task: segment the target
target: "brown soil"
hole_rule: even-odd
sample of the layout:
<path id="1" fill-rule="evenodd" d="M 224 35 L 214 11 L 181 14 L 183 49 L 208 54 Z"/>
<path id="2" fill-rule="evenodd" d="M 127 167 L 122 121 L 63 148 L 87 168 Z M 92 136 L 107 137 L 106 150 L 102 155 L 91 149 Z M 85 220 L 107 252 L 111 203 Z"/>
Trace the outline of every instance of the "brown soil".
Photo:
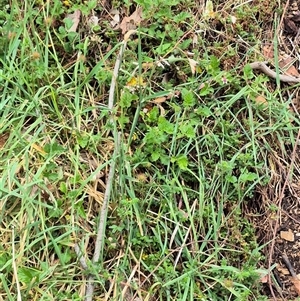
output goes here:
<path id="1" fill-rule="evenodd" d="M 277 146 L 273 144 L 273 154 L 267 160 L 272 171 L 268 185 L 258 189 L 256 198 L 250 205 L 250 210 L 247 214 L 252 221 L 257 230 L 257 236 L 261 245 L 267 244 L 263 248 L 266 259 L 261 268 L 270 270 L 269 274 L 261 279 L 264 284 L 264 289 L 263 294 L 268 295 L 270 300 L 299 300 L 300 294 L 300 144 L 299 137 L 291 137 L 291 145 L 296 145 L 293 149 L 289 146 L 283 144 Z M 282 4 L 283 11 L 277 32 L 278 42 L 278 56 L 280 60 L 288 57 L 291 63 L 286 69 L 289 75 L 300 77 L 299 70 L 299 51 L 298 46 L 300 42 L 300 1 L 288 1 Z M 264 23 L 265 31 L 264 41 L 267 43 L 261 47 L 262 52 L 268 61 L 274 61 L 274 25 L 269 25 L 267 18 Z M 286 92 L 286 99 L 293 99 L 291 109 L 300 119 L 299 110 L 300 106 L 299 87 L 292 89 L 287 89 L 292 92 Z M 285 89 L 283 83 L 281 88 Z"/>
<path id="2" fill-rule="evenodd" d="M 256 201 L 251 204 L 252 210 L 252 219 L 257 229 L 257 234 L 260 240 L 261 245 L 268 243 L 264 250 L 266 261 L 262 267 L 266 269 L 271 269 L 271 273 L 262 279 L 264 283 L 264 293 L 270 297 L 270 300 L 299 300 L 300 290 L 300 282 L 297 277 L 300 272 L 300 172 L 300 153 L 298 136 L 298 147 L 281 157 L 274 153 L 274 157 L 268 160 L 274 167 L 268 187 L 260 188 L 259 195 Z"/>

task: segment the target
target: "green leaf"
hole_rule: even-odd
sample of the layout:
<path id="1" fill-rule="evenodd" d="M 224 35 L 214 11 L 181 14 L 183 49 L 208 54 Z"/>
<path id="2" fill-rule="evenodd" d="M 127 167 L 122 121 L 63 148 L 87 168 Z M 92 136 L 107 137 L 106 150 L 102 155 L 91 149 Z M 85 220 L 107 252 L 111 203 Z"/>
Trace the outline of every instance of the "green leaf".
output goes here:
<path id="1" fill-rule="evenodd" d="M 78 201 L 75 205 L 75 209 L 77 214 L 84 219 L 86 219 L 86 214 L 83 206 L 83 202 L 81 200 L 79 203 Z"/>
<path id="2" fill-rule="evenodd" d="M 169 43 L 165 43 L 157 47 L 156 52 L 157 54 L 162 55 L 166 53 L 167 51 L 173 47 L 173 44 Z"/>
<path id="3" fill-rule="evenodd" d="M 63 261 L 65 264 L 70 263 L 70 262 L 73 257 L 73 255 L 70 251 L 70 249 L 66 249 L 64 253 L 62 255 Z"/>
<path id="4" fill-rule="evenodd" d="M 220 66 L 219 60 L 216 56 L 212 55 L 210 58 L 210 66 L 213 71 L 218 71 L 219 73 L 219 64 Z"/>
<path id="5" fill-rule="evenodd" d="M 200 116 L 207 117 L 212 116 L 213 114 L 209 107 L 205 106 L 201 107 L 199 107 L 195 112 L 196 114 Z"/>
<path id="6" fill-rule="evenodd" d="M 183 135 L 184 136 L 188 138 L 195 138 L 196 134 L 195 133 L 195 129 L 193 125 L 191 124 L 185 124 L 180 127 L 180 131 Z"/>
<path id="7" fill-rule="evenodd" d="M 86 134 L 81 134 L 83 135 L 78 135 L 77 137 L 77 141 L 81 148 L 85 148 L 88 144 L 90 137 Z"/>
<path id="8" fill-rule="evenodd" d="M 158 128 L 163 131 L 169 134 L 173 134 L 174 132 L 174 124 L 170 123 L 165 117 L 161 116 L 159 116 L 158 121 Z"/>
<path id="9" fill-rule="evenodd" d="M 157 161 L 159 159 L 160 155 L 160 153 L 158 152 L 153 152 L 151 155 L 152 162 L 153 161 Z"/>
<path id="10" fill-rule="evenodd" d="M 7 262 L 9 257 L 7 253 L 1 250 L 0 253 L 0 266 L 3 267 L 6 262 Z"/>
<path id="11" fill-rule="evenodd" d="M 148 117 L 149 122 L 153 122 L 157 121 L 157 120 L 159 116 L 159 110 L 157 106 L 156 106 L 152 108 L 147 115 Z"/>
<path id="12" fill-rule="evenodd" d="M 222 160 L 224 161 L 219 162 L 218 164 L 218 168 L 219 168 L 221 173 L 231 173 L 235 166 L 234 162 L 230 161 Z"/>
<path id="13" fill-rule="evenodd" d="M 21 283 L 29 284 L 35 277 L 38 278 L 38 277 L 41 272 L 39 270 L 27 267 L 22 267 L 18 268 L 18 277 Z"/>
<path id="14" fill-rule="evenodd" d="M 186 170 L 188 166 L 188 160 L 186 156 L 184 155 L 176 158 L 178 159 L 176 160 L 178 165 L 181 170 Z"/>
<path id="15" fill-rule="evenodd" d="M 168 165 L 170 161 L 170 159 L 169 155 L 161 154 L 160 155 L 160 162 L 164 165 Z"/>
<path id="16" fill-rule="evenodd" d="M 71 18 L 66 18 L 65 17 L 64 22 L 66 26 L 67 31 L 68 30 L 72 27 L 74 22 L 73 21 Z"/>
<path id="17" fill-rule="evenodd" d="M 252 182 L 256 180 L 257 178 L 258 180 L 258 175 L 256 173 L 248 172 L 244 172 L 246 173 L 242 173 L 239 177 L 239 182 L 241 183 Z"/>
<path id="18" fill-rule="evenodd" d="M 134 94 L 127 89 L 124 89 L 121 95 L 120 100 L 120 104 L 121 108 L 127 108 L 131 107 L 133 101 L 138 99 L 138 96 Z"/>
<path id="19" fill-rule="evenodd" d="M 159 145 L 165 142 L 168 138 L 166 134 L 160 129 L 157 127 L 150 127 L 143 140 L 148 146 L 150 144 Z"/>
<path id="20" fill-rule="evenodd" d="M 206 83 L 204 85 L 199 92 L 200 97 L 201 96 L 205 96 L 211 94 L 213 94 L 214 90 L 213 88 Z"/>
<path id="21" fill-rule="evenodd" d="M 54 209 L 49 209 L 48 214 L 49 212 L 49 218 L 55 217 L 53 218 L 59 218 L 63 216 L 64 212 L 65 211 L 61 208 L 52 208 Z"/>
<path id="22" fill-rule="evenodd" d="M 226 175 L 225 177 L 226 181 L 230 182 L 228 183 L 233 183 L 233 184 L 237 182 L 237 177 L 232 175 Z"/>
<path id="23" fill-rule="evenodd" d="M 246 64 L 244 67 L 243 72 L 244 70 L 244 78 L 247 79 L 252 79 L 254 76 L 252 68 L 251 69 L 250 64 Z"/>
<path id="24" fill-rule="evenodd" d="M 94 9 L 97 5 L 97 0 L 89 0 L 88 2 L 87 0 L 87 5 L 90 10 Z M 86 3 L 85 4 L 86 6 Z"/>
<path id="25" fill-rule="evenodd" d="M 183 106 L 186 107 L 191 107 L 195 105 L 196 103 L 195 97 L 193 92 L 190 90 L 185 89 L 187 88 L 183 88 L 181 92 L 182 94 L 183 102 Z"/>
<path id="26" fill-rule="evenodd" d="M 59 144 L 55 141 L 53 143 L 47 144 L 45 145 L 44 150 L 47 153 L 52 155 L 56 154 L 57 155 L 64 153 L 66 150 L 67 149 L 63 147 L 63 146 Z"/>
<path id="27" fill-rule="evenodd" d="M 129 117 L 122 115 L 118 117 L 118 121 L 121 128 L 124 128 L 125 125 L 129 123 Z"/>
<path id="28" fill-rule="evenodd" d="M 47 164 L 45 169 L 43 173 L 44 177 L 51 181 L 57 181 L 63 178 L 63 174 L 62 167 L 58 167 L 55 163 L 51 162 Z"/>
<path id="29" fill-rule="evenodd" d="M 67 192 L 67 186 L 65 182 L 61 182 L 60 184 L 60 188 L 59 188 L 61 192 L 63 192 L 65 195 Z"/>

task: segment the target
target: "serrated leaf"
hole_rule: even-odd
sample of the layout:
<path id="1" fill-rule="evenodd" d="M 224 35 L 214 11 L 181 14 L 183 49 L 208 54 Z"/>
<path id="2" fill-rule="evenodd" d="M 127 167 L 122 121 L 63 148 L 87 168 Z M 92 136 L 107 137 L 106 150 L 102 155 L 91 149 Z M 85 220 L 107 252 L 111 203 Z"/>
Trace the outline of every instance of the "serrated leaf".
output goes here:
<path id="1" fill-rule="evenodd" d="M 159 130 L 161 130 L 165 132 L 165 133 L 172 134 L 174 133 L 174 124 L 173 124 L 166 119 L 165 117 L 161 116 L 158 119 L 158 126 Z"/>
<path id="2" fill-rule="evenodd" d="M 32 280 L 33 278 L 38 277 L 41 272 L 38 270 L 32 268 L 26 267 L 22 267 L 18 268 L 18 277 L 21 283 L 29 284 Z"/>
<path id="3" fill-rule="evenodd" d="M 59 144 L 55 141 L 51 144 L 46 144 L 44 148 L 44 151 L 49 154 L 51 154 L 51 155 L 64 153 L 66 150 L 63 146 Z"/>
<path id="4" fill-rule="evenodd" d="M 160 155 L 158 152 L 153 152 L 151 155 L 152 162 L 153 161 L 157 161 L 159 159 Z"/>
<path id="5" fill-rule="evenodd" d="M 195 105 L 196 101 L 194 95 L 194 93 L 190 90 L 184 88 L 182 91 L 183 105 L 185 107 L 191 107 Z"/>
<path id="6" fill-rule="evenodd" d="M 77 141 L 81 148 L 85 148 L 88 144 L 89 140 L 90 139 L 88 135 L 80 135 L 77 137 Z"/>
<path id="7" fill-rule="evenodd" d="M 247 173 L 242 173 L 239 178 L 239 182 L 244 183 L 248 182 L 252 182 L 258 178 L 258 175 L 255 173 L 249 172 L 245 172 Z"/>
<path id="8" fill-rule="evenodd" d="M 196 135 L 194 126 L 191 124 L 188 124 L 184 125 L 180 127 L 180 131 L 185 137 L 190 138 L 195 138 Z"/>
<path id="9" fill-rule="evenodd" d="M 178 160 L 176 160 L 178 165 L 180 169 L 185 170 L 187 169 L 188 165 L 188 160 L 186 156 L 181 156 L 176 159 Z"/>
<path id="10" fill-rule="evenodd" d="M 124 89 L 122 93 L 120 99 L 120 106 L 123 108 L 129 108 L 131 105 L 133 101 L 138 99 L 138 96 L 134 94 L 127 89 Z"/>

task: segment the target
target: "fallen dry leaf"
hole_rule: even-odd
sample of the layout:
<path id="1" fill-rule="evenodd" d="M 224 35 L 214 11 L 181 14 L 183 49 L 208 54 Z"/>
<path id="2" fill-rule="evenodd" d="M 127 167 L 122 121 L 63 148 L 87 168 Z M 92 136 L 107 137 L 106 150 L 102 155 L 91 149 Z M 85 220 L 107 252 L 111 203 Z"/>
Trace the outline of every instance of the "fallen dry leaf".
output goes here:
<path id="1" fill-rule="evenodd" d="M 293 283 L 295 290 L 300 297 L 300 278 L 299 280 L 297 276 L 295 276 L 291 278 L 291 282 Z"/>
<path id="2" fill-rule="evenodd" d="M 193 47 L 196 47 L 194 46 L 198 45 L 198 35 L 196 34 L 194 34 L 192 40 Z"/>
<path id="3" fill-rule="evenodd" d="M 151 101 L 154 102 L 152 103 L 158 104 L 162 103 L 166 101 L 167 97 L 159 97 Z"/>
<path id="4" fill-rule="evenodd" d="M 232 24 L 235 24 L 237 20 L 237 18 L 235 16 L 231 15 L 230 17 Z"/>
<path id="5" fill-rule="evenodd" d="M 80 10 L 75 10 L 73 14 L 69 14 L 65 17 L 72 20 L 73 24 L 67 31 L 70 32 L 76 32 L 77 30 L 77 29 L 80 19 L 81 14 Z"/>
<path id="6" fill-rule="evenodd" d="M 120 24 L 120 17 L 119 10 L 115 9 L 112 9 L 110 12 L 110 14 L 112 18 L 112 21 L 111 19 L 110 23 L 113 28 Z"/>
<path id="7" fill-rule="evenodd" d="M 88 20 L 88 25 L 89 25 L 91 29 L 98 25 L 99 21 L 99 18 L 96 16 L 91 16 Z"/>
<path id="8" fill-rule="evenodd" d="M 122 31 L 122 34 L 124 34 L 130 30 L 135 30 L 140 23 L 142 19 L 142 8 L 137 8 L 134 13 L 133 13 L 128 17 L 124 17 L 119 27 Z"/>
<path id="9" fill-rule="evenodd" d="M 298 296 L 300 296 L 300 280 L 297 275 L 292 266 L 286 254 L 282 254 L 282 259 L 290 273 L 292 277 L 291 278 L 291 282 L 293 283 L 295 291 L 297 292 Z M 286 232 L 288 232 L 287 230 Z"/>
<path id="10" fill-rule="evenodd" d="M 290 228 L 288 231 L 280 231 L 280 237 L 285 240 L 288 241 L 292 242 L 296 239 L 294 239 L 294 234 Z"/>
<path id="11" fill-rule="evenodd" d="M 300 11 L 296 11 L 298 12 L 294 12 L 293 16 L 290 18 L 295 22 L 299 22 L 300 20 Z"/>
<path id="12" fill-rule="evenodd" d="M 1 134 L 0 137 L 0 149 L 2 149 L 6 143 L 7 139 L 8 141 L 9 135 L 8 133 L 4 133 L 6 134 Z"/>
<path id="13" fill-rule="evenodd" d="M 263 56 L 267 59 L 273 60 L 274 56 L 273 46 L 269 45 L 265 45 L 264 47 L 263 45 L 262 52 Z"/>
<path id="14" fill-rule="evenodd" d="M 293 66 L 294 60 L 292 57 L 286 54 L 284 54 L 278 56 L 278 65 L 285 75 L 296 77 L 300 77 L 300 75 L 296 68 Z M 274 64 L 274 49 L 272 45 L 264 45 L 262 49 L 263 56 Z"/>
<path id="15" fill-rule="evenodd" d="M 154 63 L 152 62 L 144 62 L 146 63 L 142 63 L 142 68 L 145 69 L 149 69 L 154 67 Z"/>
<path id="16" fill-rule="evenodd" d="M 290 275 L 290 273 L 288 269 L 284 267 L 278 265 L 277 268 L 278 272 L 284 275 Z"/>
<path id="17" fill-rule="evenodd" d="M 196 72 L 196 67 L 198 63 L 198 62 L 192 59 L 188 58 L 189 63 L 191 70 L 192 74 L 194 75 Z"/>
<path id="18" fill-rule="evenodd" d="M 283 70 L 286 75 L 288 75 L 296 77 L 300 77 L 300 75 L 295 67 L 293 66 L 294 60 L 293 58 L 286 54 L 282 56 L 280 56 L 279 64 L 278 62 L 280 68 Z"/>
<path id="19" fill-rule="evenodd" d="M 263 107 L 267 107 L 268 103 L 266 99 L 262 95 L 258 95 L 255 99 L 255 101 L 258 105 L 262 105 Z"/>
<path id="20" fill-rule="evenodd" d="M 264 276 L 260 278 L 260 282 L 263 283 L 268 283 L 268 280 L 269 276 L 268 275 L 264 275 Z"/>
<path id="21" fill-rule="evenodd" d="M 298 31 L 298 27 L 297 26 L 293 20 L 289 18 L 284 18 L 284 30 L 289 33 L 291 34 L 295 34 L 296 35 Z"/>
<path id="22" fill-rule="evenodd" d="M 160 110 L 160 116 L 165 116 L 165 110 L 160 104 L 156 104 Z"/>

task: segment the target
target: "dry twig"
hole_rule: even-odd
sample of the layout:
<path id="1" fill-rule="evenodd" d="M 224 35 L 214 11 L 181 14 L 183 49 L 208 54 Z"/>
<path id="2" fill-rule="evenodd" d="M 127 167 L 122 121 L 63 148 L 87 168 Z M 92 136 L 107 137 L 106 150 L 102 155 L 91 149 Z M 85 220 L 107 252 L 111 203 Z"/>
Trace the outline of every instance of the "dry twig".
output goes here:
<path id="1" fill-rule="evenodd" d="M 284 262 L 292 277 L 297 277 L 297 276 L 288 258 L 284 253 L 282 256 L 282 258 Z"/>
<path id="2" fill-rule="evenodd" d="M 94 264 L 98 262 L 103 249 L 107 214 L 108 207 L 112 186 L 115 170 L 115 162 L 116 158 L 119 154 L 120 143 L 121 137 L 119 132 L 117 138 L 116 136 L 114 155 L 111 163 L 108 177 L 106 187 L 104 198 L 101 210 L 99 214 L 99 223 L 97 231 L 97 236 L 95 244 L 95 249 L 93 258 L 92 263 Z M 135 33 L 135 30 L 132 30 L 125 34 L 123 42 L 115 64 L 114 70 L 109 93 L 108 108 L 111 112 L 114 105 L 114 101 L 115 89 L 117 81 L 118 75 L 123 55 L 126 48 L 127 42 L 131 35 Z M 94 290 L 94 275 L 88 275 L 88 281 L 86 290 L 85 295 L 85 301 L 92 301 L 93 294 Z M 113 115 L 111 115 L 110 121 L 113 123 Z"/>
<path id="3" fill-rule="evenodd" d="M 76 243 L 75 242 L 74 249 L 76 254 L 79 259 L 80 264 L 83 269 L 86 270 L 88 269 L 88 265 L 87 264 L 84 256 L 83 255 L 81 250 L 80 249 L 79 245 Z"/>
<path id="4" fill-rule="evenodd" d="M 279 78 L 280 81 L 288 83 L 300 83 L 300 78 L 298 78 L 291 76 L 280 74 L 278 74 L 267 66 L 266 63 L 267 62 L 254 62 L 250 64 L 250 67 L 255 70 L 259 70 L 261 71 L 268 76 L 274 79 Z"/>
<path id="5" fill-rule="evenodd" d="M 118 133 L 118 137 L 116 139 L 116 146 L 114 152 L 113 158 L 111 163 L 108 177 L 106 187 L 106 189 L 101 210 L 99 214 L 100 218 L 99 219 L 99 223 L 97 231 L 97 236 L 95 244 L 95 249 L 93 258 L 92 263 L 95 264 L 98 262 L 103 249 L 104 243 L 105 230 L 108 206 L 115 172 L 115 168 L 116 158 L 119 154 L 120 142 L 120 133 Z M 92 299 L 94 288 L 94 275 L 88 275 L 88 281 L 85 296 L 85 301 L 92 301 Z"/>
<path id="6" fill-rule="evenodd" d="M 288 258 L 284 253 L 282 256 L 282 258 L 283 260 L 290 273 L 292 277 L 291 282 L 293 283 L 296 293 L 297 291 L 298 297 L 300 294 L 300 281 L 290 262 Z"/>

